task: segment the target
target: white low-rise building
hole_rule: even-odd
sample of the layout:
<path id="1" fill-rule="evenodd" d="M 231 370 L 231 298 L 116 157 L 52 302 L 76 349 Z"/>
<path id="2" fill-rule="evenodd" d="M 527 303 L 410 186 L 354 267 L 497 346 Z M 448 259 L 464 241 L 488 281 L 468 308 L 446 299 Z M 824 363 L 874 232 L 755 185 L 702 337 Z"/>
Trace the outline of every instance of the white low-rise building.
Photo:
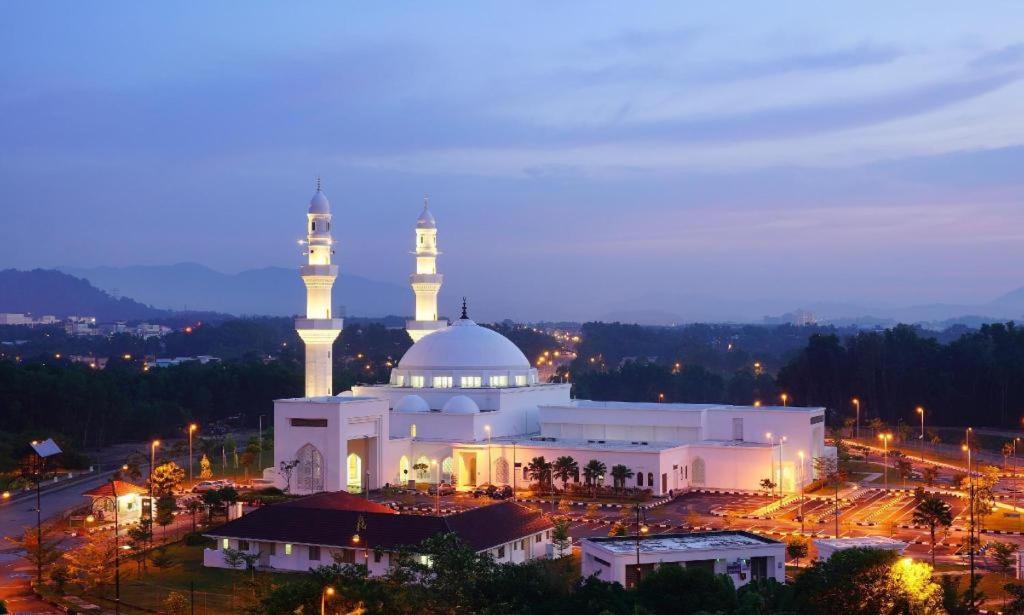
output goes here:
<path id="1" fill-rule="evenodd" d="M 666 534 L 635 537 L 609 537 L 585 538 L 581 541 L 583 577 L 596 576 L 604 581 L 617 582 L 626 587 L 632 587 L 646 574 L 665 564 L 704 568 L 713 573 L 729 575 L 737 587 L 756 580 L 771 578 L 785 583 L 785 545 L 778 541 L 743 531 L 722 531 L 681 534 Z"/>
<path id="2" fill-rule="evenodd" d="M 860 537 L 853 537 L 826 539 L 817 539 L 813 541 L 817 551 L 817 558 L 821 560 L 827 560 L 834 554 L 840 551 L 857 548 L 895 551 L 902 554 L 908 546 L 908 543 L 884 536 L 862 536 Z"/>

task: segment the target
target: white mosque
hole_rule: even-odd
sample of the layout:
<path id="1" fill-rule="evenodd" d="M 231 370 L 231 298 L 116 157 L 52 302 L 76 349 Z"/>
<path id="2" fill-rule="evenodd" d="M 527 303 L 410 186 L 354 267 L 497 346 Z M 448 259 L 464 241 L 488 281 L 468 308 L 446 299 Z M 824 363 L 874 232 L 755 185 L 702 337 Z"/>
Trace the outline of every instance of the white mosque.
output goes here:
<path id="1" fill-rule="evenodd" d="M 338 272 L 334 257 L 330 204 L 318 185 L 307 212 L 307 263 L 300 268 L 307 290 L 307 315 L 296 320 L 296 329 L 306 345 L 305 397 L 275 401 L 274 465 L 264 475 L 295 493 L 353 490 L 417 482 L 449 482 L 462 491 L 484 483 L 518 487 L 528 485 L 527 466 L 533 457 L 573 457 L 581 468 L 591 460 L 601 460 L 608 469 L 620 463 L 635 472 L 629 484 L 650 489 L 657 495 L 694 488 L 758 490 L 761 479 L 771 477 L 790 493 L 813 479 L 813 459 L 836 452 L 824 444 L 824 408 L 590 401 L 571 398 L 570 384 L 541 382 L 524 354 L 507 338 L 470 320 L 464 304 L 461 318 L 450 324 L 438 318 L 437 296 L 443 281 L 437 270 L 437 225 L 426 201 L 415 227 L 415 272 L 409 277 L 415 298 L 415 318 L 406 324 L 414 343 L 392 371 L 389 384 L 356 387 L 337 394 L 332 387 L 332 344 L 343 329 L 342 319 L 331 316 L 331 289 Z"/>

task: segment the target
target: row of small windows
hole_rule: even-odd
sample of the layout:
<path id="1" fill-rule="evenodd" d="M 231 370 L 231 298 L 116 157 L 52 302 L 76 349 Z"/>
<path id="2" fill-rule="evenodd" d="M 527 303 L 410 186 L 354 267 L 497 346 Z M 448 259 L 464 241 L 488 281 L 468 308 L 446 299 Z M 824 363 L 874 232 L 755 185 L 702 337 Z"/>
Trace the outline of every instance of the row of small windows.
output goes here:
<path id="1" fill-rule="evenodd" d="M 425 388 L 428 381 L 426 377 L 421 375 L 412 375 L 407 377 L 403 375 L 394 375 L 393 384 L 400 387 L 408 386 L 414 388 Z M 462 376 L 458 378 L 459 388 L 482 388 L 484 381 L 482 376 Z M 434 376 L 429 380 L 431 388 L 453 388 L 455 380 L 452 376 Z M 509 377 L 505 375 L 490 375 L 486 381 L 488 387 L 497 388 L 509 386 Z M 513 382 L 516 387 L 527 386 L 529 380 L 527 375 L 515 375 Z"/>
<path id="2" fill-rule="evenodd" d="M 321 561 L 321 546 L 309 545 L 307 548 L 307 558 L 311 561 Z M 343 549 L 340 553 L 340 558 L 342 563 L 355 563 L 355 550 L 351 549 Z M 238 550 L 244 552 L 249 552 L 252 546 L 249 540 L 238 540 Z M 267 544 L 270 556 L 277 556 L 277 543 L 271 542 Z M 284 556 L 290 556 L 293 554 L 293 545 L 289 543 L 284 543 Z M 230 542 L 227 537 L 222 540 L 222 548 L 226 550 L 230 548 Z M 380 551 L 374 551 L 374 562 L 380 562 L 382 557 Z"/>
<path id="3" fill-rule="evenodd" d="M 311 223 L 311 232 L 317 232 L 317 221 L 313 220 Z M 330 221 L 325 221 L 326 228 L 320 227 L 326 232 L 330 232 Z"/>

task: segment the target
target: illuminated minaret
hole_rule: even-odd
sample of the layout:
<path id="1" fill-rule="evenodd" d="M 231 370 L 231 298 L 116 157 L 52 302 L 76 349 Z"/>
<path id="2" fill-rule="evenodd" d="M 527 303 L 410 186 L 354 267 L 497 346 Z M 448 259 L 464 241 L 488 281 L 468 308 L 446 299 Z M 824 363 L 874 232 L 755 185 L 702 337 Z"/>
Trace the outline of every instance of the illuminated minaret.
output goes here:
<path id="1" fill-rule="evenodd" d="M 436 271 L 436 259 L 439 254 L 437 247 L 437 232 L 436 223 L 429 209 L 429 200 L 425 196 L 423 210 L 416 223 L 415 244 L 416 269 L 414 274 L 410 275 L 410 283 L 415 296 L 415 319 L 407 321 L 407 331 L 414 342 L 430 333 L 447 327 L 447 323 L 438 319 L 437 297 L 444 277 Z"/>
<path id="2" fill-rule="evenodd" d="M 305 396 L 311 397 L 332 395 L 332 345 L 344 326 L 342 319 L 333 317 L 331 291 L 338 272 L 338 266 L 331 263 L 334 251 L 331 233 L 331 217 L 329 201 L 320 189 L 320 181 L 317 177 L 316 192 L 310 202 L 307 217 L 307 263 L 300 268 L 301 276 L 307 289 L 307 302 L 306 317 L 296 319 L 296 329 L 306 346 L 305 379 Z"/>

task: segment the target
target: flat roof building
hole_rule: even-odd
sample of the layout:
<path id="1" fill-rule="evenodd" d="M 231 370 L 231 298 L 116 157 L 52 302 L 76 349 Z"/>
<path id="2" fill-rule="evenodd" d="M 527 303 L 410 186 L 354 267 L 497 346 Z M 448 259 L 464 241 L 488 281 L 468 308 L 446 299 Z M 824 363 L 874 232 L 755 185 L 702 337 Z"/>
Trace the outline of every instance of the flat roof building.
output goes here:
<path id="1" fill-rule="evenodd" d="M 711 572 L 730 576 L 737 588 L 753 580 L 773 578 L 780 582 L 785 580 L 785 545 L 778 541 L 744 531 L 721 531 L 641 536 L 638 541 L 636 536 L 584 538 L 581 542 L 582 552 L 582 573 L 584 577 L 593 575 L 610 582 L 617 582 L 626 587 L 632 587 L 646 574 L 665 564 L 704 568 Z"/>

